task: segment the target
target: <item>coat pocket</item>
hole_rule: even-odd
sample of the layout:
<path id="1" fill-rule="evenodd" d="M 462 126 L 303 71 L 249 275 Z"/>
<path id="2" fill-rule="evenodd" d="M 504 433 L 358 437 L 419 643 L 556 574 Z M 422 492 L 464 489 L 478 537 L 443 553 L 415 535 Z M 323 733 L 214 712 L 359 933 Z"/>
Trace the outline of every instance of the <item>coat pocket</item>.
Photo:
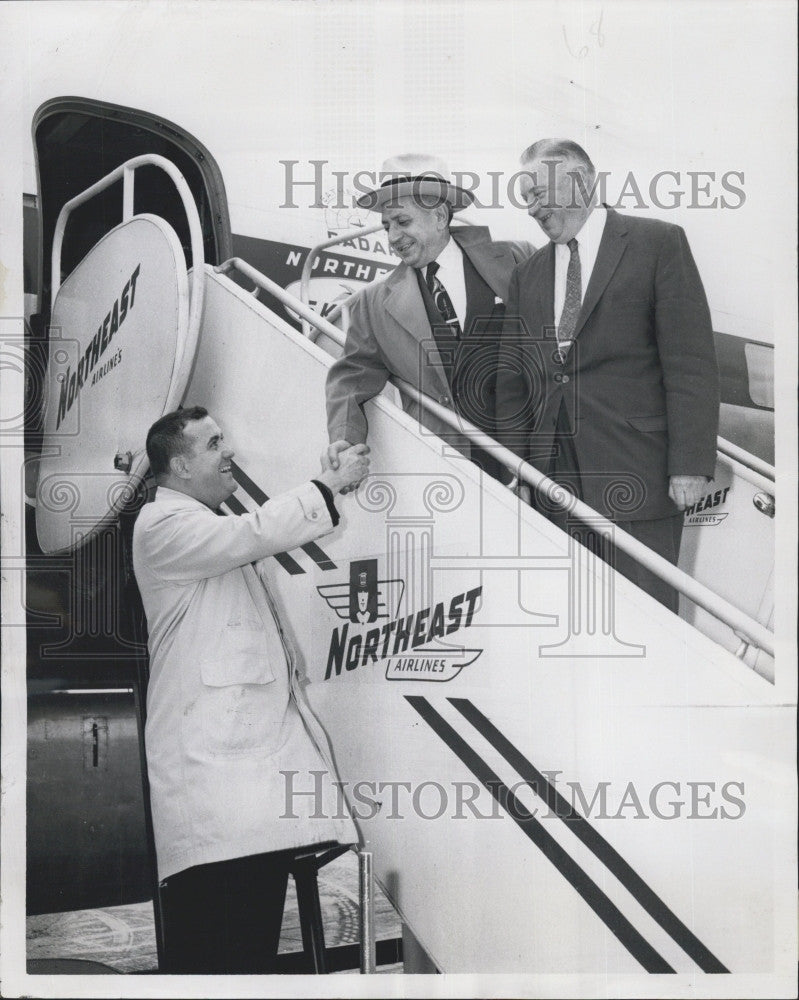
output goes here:
<path id="1" fill-rule="evenodd" d="M 258 639 L 253 639 L 248 642 L 239 640 L 233 648 L 224 650 L 211 659 L 202 660 L 200 666 L 203 685 L 212 688 L 221 688 L 234 685 L 255 684 L 267 684 L 275 679 L 266 657 L 264 633 L 257 633 Z"/>
<path id="2" fill-rule="evenodd" d="M 202 683 L 201 702 L 202 727 L 206 749 L 214 756 L 236 756 L 267 749 L 276 736 L 274 721 L 277 707 L 274 699 L 281 697 L 273 683 L 275 678 L 266 656 L 265 634 L 262 630 L 243 630 L 228 641 L 216 656 L 200 660 L 200 670 Z"/>
<path id="3" fill-rule="evenodd" d="M 667 414 L 662 414 L 646 416 L 632 416 L 626 418 L 628 424 L 639 431 L 646 432 L 667 431 L 668 427 L 667 420 Z"/>

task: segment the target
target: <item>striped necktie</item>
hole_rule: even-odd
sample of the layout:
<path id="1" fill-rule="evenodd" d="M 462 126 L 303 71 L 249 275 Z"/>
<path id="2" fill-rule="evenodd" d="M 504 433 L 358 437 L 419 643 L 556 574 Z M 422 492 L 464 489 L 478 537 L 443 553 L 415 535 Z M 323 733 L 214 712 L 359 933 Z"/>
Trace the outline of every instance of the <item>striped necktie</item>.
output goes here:
<path id="1" fill-rule="evenodd" d="M 559 363 L 564 364 L 573 343 L 572 337 L 582 305 L 582 290 L 581 267 L 577 238 L 573 238 L 568 241 L 567 245 L 570 251 L 566 282 L 566 292 L 559 324 L 557 328 L 558 355 Z"/>
<path id="2" fill-rule="evenodd" d="M 461 327 L 450 298 L 442 283 L 436 273 L 440 267 L 436 260 L 427 265 L 426 280 L 427 286 L 431 293 L 436 307 L 450 328 L 452 335 L 457 339 L 461 338 Z"/>

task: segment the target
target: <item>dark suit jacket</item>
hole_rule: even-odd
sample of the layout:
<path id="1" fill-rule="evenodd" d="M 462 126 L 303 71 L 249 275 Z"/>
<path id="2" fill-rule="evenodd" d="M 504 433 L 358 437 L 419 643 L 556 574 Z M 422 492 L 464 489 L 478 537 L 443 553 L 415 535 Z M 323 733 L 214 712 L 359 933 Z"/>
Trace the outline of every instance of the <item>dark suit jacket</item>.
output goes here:
<path id="1" fill-rule="evenodd" d="M 446 406 L 453 406 L 452 389 L 436 343 L 414 269 L 401 262 L 384 281 L 368 286 L 349 301 L 350 322 L 344 353 L 333 365 L 328 374 L 326 391 L 329 437 L 331 441 L 343 439 L 353 444 L 363 442 L 368 434 L 363 404 L 381 391 L 390 375 L 399 376 Z M 465 226 L 452 228 L 452 236 L 499 301 L 494 301 L 491 317 L 467 317 L 464 344 L 471 338 L 481 338 L 486 328 L 496 326 L 495 347 L 507 297 L 510 278 L 517 263 L 527 258 L 535 249 L 528 243 L 492 242 L 486 227 Z M 405 409 L 427 429 L 439 435 L 468 455 L 470 451 L 467 441 L 410 400 L 403 400 Z"/>
<path id="2" fill-rule="evenodd" d="M 550 243 L 517 268 L 513 276 L 507 304 L 496 393 L 496 432 L 501 441 L 538 467 L 546 467 L 559 410 L 563 402 L 570 419 L 586 502 L 604 515 L 621 521 L 666 517 L 678 512 L 668 495 L 668 478 L 673 475 L 714 475 L 719 405 L 718 375 L 709 310 L 702 283 L 682 228 L 662 221 L 625 216 L 609 210 L 599 250 L 575 330 L 575 341 L 564 367 L 555 363 L 554 295 L 555 247 Z"/>

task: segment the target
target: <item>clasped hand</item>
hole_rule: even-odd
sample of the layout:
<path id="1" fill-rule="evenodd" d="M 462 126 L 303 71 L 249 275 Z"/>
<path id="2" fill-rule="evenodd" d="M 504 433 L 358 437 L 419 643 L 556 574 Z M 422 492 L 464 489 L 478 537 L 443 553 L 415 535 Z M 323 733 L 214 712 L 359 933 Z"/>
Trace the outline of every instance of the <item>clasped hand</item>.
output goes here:
<path id="1" fill-rule="evenodd" d="M 367 456 L 370 449 L 366 444 L 351 445 L 347 440 L 338 440 L 328 445 L 321 455 L 322 473 L 323 479 L 333 488 L 333 483 L 337 484 L 335 490 L 344 494 L 355 491 L 366 476 L 369 469 L 369 460 Z"/>

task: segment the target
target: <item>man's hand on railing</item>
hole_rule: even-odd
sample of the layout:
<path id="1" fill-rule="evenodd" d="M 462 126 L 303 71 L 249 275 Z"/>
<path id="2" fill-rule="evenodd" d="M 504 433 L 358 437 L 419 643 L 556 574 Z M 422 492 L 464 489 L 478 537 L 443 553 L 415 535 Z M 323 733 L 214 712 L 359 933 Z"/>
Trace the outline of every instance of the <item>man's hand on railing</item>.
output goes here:
<path id="1" fill-rule="evenodd" d="M 532 487 L 527 483 L 525 481 L 519 480 L 514 491 L 519 499 L 528 505 L 532 505 Z"/>
<path id="2" fill-rule="evenodd" d="M 528 505 L 532 505 L 532 487 L 525 481 L 516 475 L 505 485 L 523 502 Z"/>
<path id="3" fill-rule="evenodd" d="M 705 476 L 692 476 L 679 475 L 669 477 L 669 496 L 681 511 L 698 502 L 705 495 L 709 479 Z"/>
<path id="4" fill-rule="evenodd" d="M 356 490 L 369 471 L 369 447 L 365 444 L 351 445 L 345 441 L 341 440 L 331 444 L 322 454 L 321 459 L 323 472 L 318 478 L 323 482 L 335 493 L 340 492 L 344 494 Z"/>

